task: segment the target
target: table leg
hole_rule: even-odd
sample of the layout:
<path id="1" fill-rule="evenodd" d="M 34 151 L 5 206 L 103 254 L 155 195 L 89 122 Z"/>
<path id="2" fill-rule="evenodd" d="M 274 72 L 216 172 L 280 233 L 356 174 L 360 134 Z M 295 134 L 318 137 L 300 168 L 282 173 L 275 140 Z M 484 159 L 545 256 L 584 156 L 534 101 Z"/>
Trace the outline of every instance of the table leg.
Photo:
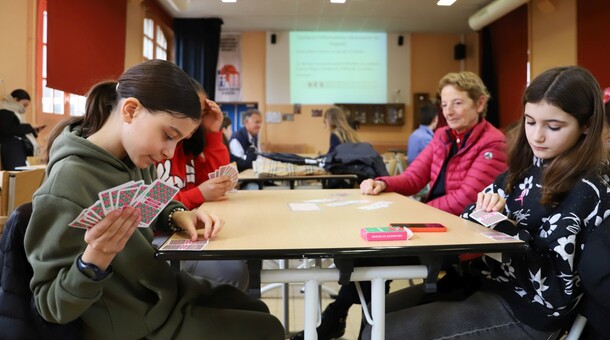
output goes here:
<path id="1" fill-rule="evenodd" d="M 249 295 L 256 298 L 260 299 L 261 295 L 261 278 L 262 260 L 258 259 L 248 259 L 247 263 L 249 274 Z"/>
<path id="2" fill-rule="evenodd" d="M 314 279 L 306 280 L 305 286 L 304 299 L 304 330 L 305 340 L 317 340 L 317 333 L 316 329 L 318 324 L 318 319 L 320 315 L 319 308 L 319 300 L 318 302 L 319 290 L 318 281 Z"/>
<path id="3" fill-rule="evenodd" d="M 371 306 L 372 322 L 371 340 L 383 340 L 385 336 L 385 279 L 381 278 L 378 278 L 371 280 L 372 287 L 371 288 Z"/>

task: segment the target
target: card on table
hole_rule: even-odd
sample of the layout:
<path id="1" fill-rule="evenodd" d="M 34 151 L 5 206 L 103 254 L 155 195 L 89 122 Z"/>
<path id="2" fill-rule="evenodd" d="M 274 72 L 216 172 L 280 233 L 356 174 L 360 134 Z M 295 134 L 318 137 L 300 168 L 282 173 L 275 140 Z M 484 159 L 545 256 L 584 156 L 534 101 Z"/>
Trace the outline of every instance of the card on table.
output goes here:
<path id="1" fill-rule="evenodd" d="M 471 213 L 470 217 L 487 227 L 495 224 L 499 222 L 507 219 L 508 217 L 498 212 L 489 212 L 482 210 L 478 210 Z"/>

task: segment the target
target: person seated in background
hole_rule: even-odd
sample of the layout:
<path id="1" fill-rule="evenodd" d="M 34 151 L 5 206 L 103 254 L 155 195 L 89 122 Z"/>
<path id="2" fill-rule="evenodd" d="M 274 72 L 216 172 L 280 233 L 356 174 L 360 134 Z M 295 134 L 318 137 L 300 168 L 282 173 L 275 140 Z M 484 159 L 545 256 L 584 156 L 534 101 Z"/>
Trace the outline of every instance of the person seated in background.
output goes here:
<path id="1" fill-rule="evenodd" d="M 327 153 L 332 152 L 337 145 L 344 143 L 355 143 L 362 142 L 358 134 L 355 130 L 348 122 L 347 118 L 343 110 L 338 107 L 331 107 L 324 111 L 324 125 L 330 129 L 330 145 Z"/>
<path id="2" fill-rule="evenodd" d="M 502 172 L 506 169 L 506 147 L 504 135 L 489 123 L 485 119 L 489 94 L 481 79 L 472 72 L 448 73 L 439 82 L 438 92 L 441 98 L 442 111 L 449 125 L 437 130 L 432 141 L 401 175 L 380 177 L 363 181 L 360 185 L 361 193 L 369 195 L 377 195 L 384 191 L 394 191 L 407 196 L 416 194 L 430 182 L 432 186 L 424 203 L 458 216 L 468 203 L 475 201 L 478 193 L 492 182 Z M 354 282 L 341 286 L 337 299 L 327 306 L 322 316 L 321 325 L 317 328 L 319 339 L 331 339 L 345 334 L 345 322 L 350 306 L 359 301 Z M 370 299 L 370 282 L 361 282 L 361 284 L 367 304 Z M 375 259 L 377 265 L 389 265 L 389 259 Z M 295 340 L 304 338 L 299 333 Z M 374 261 L 367 261 L 366 265 L 371 265 Z M 365 262 L 356 262 L 357 266 Z"/>
<path id="3" fill-rule="evenodd" d="M 229 144 L 233 133 L 232 130 L 232 121 L 229 117 L 225 116 L 224 115 L 223 120 L 221 126 L 221 131 L 223 135 L 223 142 L 227 148 L 228 149 L 229 148 Z"/>
<path id="4" fill-rule="evenodd" d="M 523 96 L 523 116 L 508 158 L 509 169 L 494 180 L 464 212 L 463 217 L 469 219 L 472 212 L 480 210 L 504 213 L 508 218 L 489 227 L 523 241 L 527 244 L 523 251 L 503 253 L 503 261 L 499 262 L 486 256 L 468 262 L 463 271 L 471 274 L 473 279 L 470 292 L 459 299 L 448 299 L 438 295 L 433 302 L 422 302 L 423 288 L 417 285 L 388 295 L 386 301 L 386 337 L 393 339 L 479 339 L 555 339 L 562 329 L 568 326 L 583 295 L 583 290 L 577 264 L 583 250 L 588 248 L 587 236 L 610 214 L 607 177 L 608 153 L 605 143 L 604 118 L 600 88 L 592 74 L 580 66 L 550 68 L 531 81 Z M 370 339 L 370 326 L 363 333 L 363 339 Z M 594 270 L 601 268 L 598 261 Z"/>
<path id="5" fill-rule="evenodd" d="M 27 157 L 37 155 L 39 147 L 36 138 L 38 133 L 44 126 L 34 127 L 26 122 L 25 112 L 31 101 L 30 95 L 24 89 L 17 89 L 11 92 L 10 96 L 6 96 L 0 103 L 0 136 L 1 160 L 3 170 L 13 170 L 17 167 L 26 165 Z"/>
<path id="6" fill-rule="evenodd" d="M 434 135 L 434 130 L 438 122 L 438 110 L 437 105 L 430 103 L 421 106 L 419 110 L 419 116 L 420 126 L 414 131 L 413 131 L 408 140 L 407 151 L 407 158 L 408 162 L 413 162 L 423 149 L 431 142 Z"/>
<path id="7" fill-rule="evenodd" d="M 257 109 L 250 109 L 243 114 L 243 122 L 244 126 L 233 135 L 230 141 L 229 147 L 231 155 L 236 159 L 239 173 L 240 172 L 246 169 L 251 169 L 253 161 L 256 160 L 256 153 L 258 149 L 258 134 L 262 125 L 262 115 Z"/>
<path id="8" fill-rule="evenodd" d="M 169 184 L 181 189 L 173 199 L 183 203 L 188 210 L 196 209 L 205 202 L 215 201 L 226 198 L 225 193 L 232 189 L 231 178 L 225 175 L 208 180 L 208 174 L 229 163 L 229 153 L 223 141 L 223 136 L 220 130 L 223 119 L 223 115 L 219 107 L 214 101 L 207 99 L 207 95 L 201 84 L 191 78 L 192 85 L 198 94 L 201 105 L 201 123 L 191 136 L 178 143 L 173 157 L 157 163 L 157 172 L 158 178 Z M 230 284 L 244 291 L 248 288 L 249 276 L 246 260 L 225 260 L 209 261 L 181 261 L 182 270 L 215 282 Z M 168 235 L 163 235 L 155 238 L 155 244 L 159 244 L 166 240 Z"/>

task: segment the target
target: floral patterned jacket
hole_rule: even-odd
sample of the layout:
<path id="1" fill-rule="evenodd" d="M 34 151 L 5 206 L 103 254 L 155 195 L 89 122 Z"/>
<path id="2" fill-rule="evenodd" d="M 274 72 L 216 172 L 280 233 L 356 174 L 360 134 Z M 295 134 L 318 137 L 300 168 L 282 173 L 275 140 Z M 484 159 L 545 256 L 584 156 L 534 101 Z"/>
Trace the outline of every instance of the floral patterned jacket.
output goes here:
<path id="1" fill-rule="evenodd" d="M 542 160 L 534 157 L 533 163 L 521 182 L 508 194 L 504 192 L 506 172 L 502 174 L 488 187 L 482 192 L 496 192 L 506 199 L 505 213 L 516 225 L 508 221 L 499 222 L 492 228 L 526 241 L 527 245 L 526 251 L 506 254 L 503 264 L 486 256 L 472 263 L 472 269 L 484 278 L 483 289 L 492 291 L 502 296 L 510 305 L 517 318 L 531 327 L 542 330 L 553 330 L 561 328 L 573 313 L 583 294 L 579 274 L 576 268 L 587 235 L 597 227 L 610 213 L 609 189 L 606 181 L 600 177 L 580 179 L 563 200 L 556 207 L 545 207 L 539 203 L 542 191 L 541 177 L 544 164 Z M 475 206 L 468 206 L 461 217 L 468 218 Z"/>

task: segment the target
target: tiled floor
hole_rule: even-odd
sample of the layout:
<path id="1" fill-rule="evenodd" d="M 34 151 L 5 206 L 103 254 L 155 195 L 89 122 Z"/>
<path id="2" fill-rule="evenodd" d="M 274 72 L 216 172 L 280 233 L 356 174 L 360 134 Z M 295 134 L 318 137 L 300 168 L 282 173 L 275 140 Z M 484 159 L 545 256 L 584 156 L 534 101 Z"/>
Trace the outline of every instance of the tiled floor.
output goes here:
<path id="1" fill-rule="evenodd" d="M 303 293 L 300 292 L 303 285 L 299 284 L 290 284 L 289 314 L 288 324 L 290 333 L 295 333 L 303 329 L 304 319 L 303 310 L 304 312 Z M 362 314 L 360 305 L 355 305 L 351 307 L 348 315 L 346 333 L 341 339 L 348 340 L 356 340 L 358 336 Z M 283 310 L 281 294 L 281 288 L 276 288 L 269 291 L 263 294 L 262 299 L 269 307 L 272 314 L 276 316 L 280 321 L 283 321 Z M 391 286 L 391 291 L 406 287 L 408 283 L 407 281 L 395 280 Z M 332 300 L 328 294 L 324 292 L 322 295 L 322 304 L 321 309 L 323 310 Z M 337 291 L 339 290 L 339 285 L 333 282 L 324 284 L 325 286 Z"/>

